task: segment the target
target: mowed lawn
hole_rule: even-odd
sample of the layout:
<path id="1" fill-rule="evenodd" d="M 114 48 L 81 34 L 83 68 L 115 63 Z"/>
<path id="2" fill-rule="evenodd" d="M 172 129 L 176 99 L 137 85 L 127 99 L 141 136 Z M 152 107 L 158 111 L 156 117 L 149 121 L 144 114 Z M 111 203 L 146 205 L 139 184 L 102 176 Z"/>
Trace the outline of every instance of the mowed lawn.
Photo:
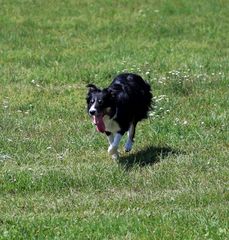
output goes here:
<path id="1" fill-rule="evenodd" d="M 177 239 L 229 239 L 229 0 L 140 0 L 100 1 L 87 0 L 83 1 L 75 0 L 0 0 L 0 239 Z M 123 152 L 124 138 L 120 147 L 120 157 L 116 162 L 107 155 L 107 141 L 104 135 L 97 133 L 86 112 L 85 96 L 87 91 L 86 84 L 93 83 L 103 87 L 107 86 L 116 74 L 128 71 L 138 73 L 152 85 L 155 107 L 148 119 L 138 125 L 135 144 L 132 153 Z"/>

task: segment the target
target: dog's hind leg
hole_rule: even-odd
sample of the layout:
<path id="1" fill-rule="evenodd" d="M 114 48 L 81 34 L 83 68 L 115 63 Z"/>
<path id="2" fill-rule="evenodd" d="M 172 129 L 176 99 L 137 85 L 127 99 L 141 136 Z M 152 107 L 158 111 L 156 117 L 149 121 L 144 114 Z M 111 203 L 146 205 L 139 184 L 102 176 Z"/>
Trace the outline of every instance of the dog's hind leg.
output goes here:
<path id="1" fill-rule="evenodd" d="M 132 123 L 130 126 L 129 130 L 128 131 L 128 139 L 125 145 L 125 151 L 127 152 L 131 151 L 134 141 L 135 131 L 137 123 Z"/>

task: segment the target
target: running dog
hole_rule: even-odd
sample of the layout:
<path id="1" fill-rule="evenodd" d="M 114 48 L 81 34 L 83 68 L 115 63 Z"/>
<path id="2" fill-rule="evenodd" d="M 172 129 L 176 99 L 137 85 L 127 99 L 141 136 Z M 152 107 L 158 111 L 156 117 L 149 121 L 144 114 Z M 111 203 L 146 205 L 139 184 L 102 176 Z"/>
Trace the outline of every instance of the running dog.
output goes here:
<path id="1" fill-rule="evenodd" d="M 125 145 L 125 151 L 127 152 L 131 151 L 134 141 L 136 125 L 140 121 L 146 118 L 151 107 L 152 99 L 151 87 L 147 82 L 143 80 L 141 76 L 131 73 L 122 73 L 115 77 L 111 84 L 107 88 L 101 89 L 93 84 L 88 84 L 87 104 L 87 109 L 98 131 L 106 134 L 109 144 L 108 153 L 114 158 L 118 158 L 118 146 L 123 135 L 128 131 L 128 139 Z"/>

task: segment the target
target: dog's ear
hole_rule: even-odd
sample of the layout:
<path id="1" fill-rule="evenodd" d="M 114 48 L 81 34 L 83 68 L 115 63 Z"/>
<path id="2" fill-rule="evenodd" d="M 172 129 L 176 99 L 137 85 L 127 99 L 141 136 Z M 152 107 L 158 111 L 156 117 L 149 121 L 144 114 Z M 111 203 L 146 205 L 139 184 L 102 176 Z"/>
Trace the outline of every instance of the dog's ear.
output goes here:
<path id="1" fill-rule="evenodd" d="M 89 92 L 91 92 L 99 90 L 94 84 L 89 84 L 86 86 L 89 90 Z"/>

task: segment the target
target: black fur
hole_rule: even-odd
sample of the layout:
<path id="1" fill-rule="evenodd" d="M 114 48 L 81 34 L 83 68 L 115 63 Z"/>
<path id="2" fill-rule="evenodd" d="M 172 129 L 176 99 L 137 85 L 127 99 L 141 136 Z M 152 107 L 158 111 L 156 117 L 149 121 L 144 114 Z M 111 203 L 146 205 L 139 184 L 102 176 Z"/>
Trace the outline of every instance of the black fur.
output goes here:
<path id="1" fill-rule="evenodd" d="M 147 82 L 142 79 L 139 75 L 131 73 L 123 73 L 114 78 L 110 86 L 101 90 L 91 83 L 87 86 L 89 89 L 87 97 L 87 107 L 89 115 L 94 116 L 101 116 L 108 115 L 110 119 L 111 119 L 118 123 L 119 128 L 118 132 L 110 132 L 106 130 L 105 132 L 107 136 L 118 133 L 122 135 L 129 130 L 132 124 L 132 129 L 131 133 L 129 137 L 133 143 L 135 128 L 138 122 L 146 118 L 151 107 L 152 99 L 151 87 Z"/>
<path id="2" fill-rule="evenodd" d="M 114 79 L 109 87 L 102 90 L 98 89 L 95 85 L 89 84 L 89 90 L 87 98 L 88 110 L 89 110 L 92 104 L 95 97 L 99 100 L 97 105 L 95 107 L 97 111 L 95 114 L 108 114 L 111 118 L 115 116 L 114 120 L 118 122 L 121 130 L 124 134 L 129 129 L 130 123 L 135 123 L 135 125 L 140 121 L 145 118 L 147 118 L 147 114 L 151 106 L 152 96 L 150 85 L 143 80 L 139 75 L 130 73 L 124 73 L 119 75 Z M 112 109 L 107 113 L 105 109 L 109 107 Z"/>

